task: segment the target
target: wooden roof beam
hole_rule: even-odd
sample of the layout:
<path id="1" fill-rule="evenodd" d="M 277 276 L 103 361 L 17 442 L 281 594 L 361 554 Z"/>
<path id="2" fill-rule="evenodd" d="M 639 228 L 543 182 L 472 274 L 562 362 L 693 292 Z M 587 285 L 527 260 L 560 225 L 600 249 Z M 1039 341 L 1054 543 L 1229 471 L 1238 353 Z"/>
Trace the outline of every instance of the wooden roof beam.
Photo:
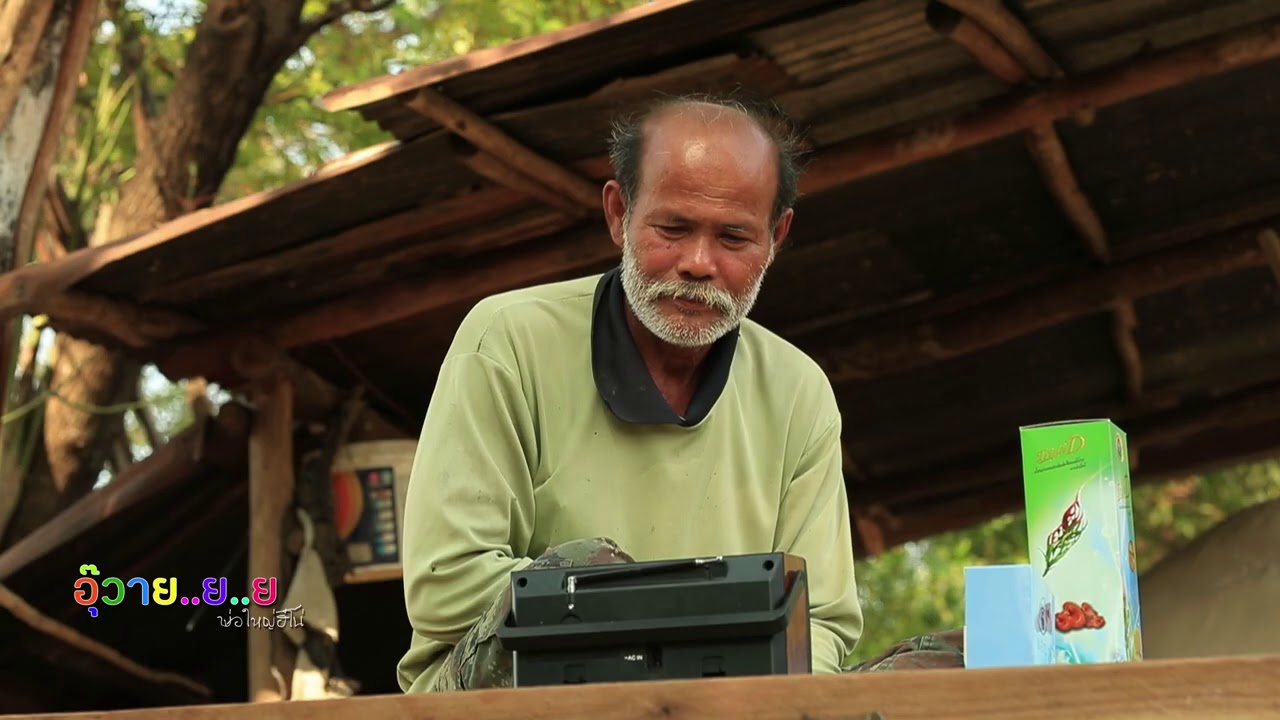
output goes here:
<path id="1" fill-rule="evenodd" d="M 884 542 L 887 549 L 940 534 L 974 526 L 1022 509 L 1025 504 L 1024 484 L 1015 471 L 1022 466 L 1016 455 L 1011 455 L 1002 467 L 1015 469 L 1013 473 L 981 474 L 975 471 L 972 483 L 957 497 L 946 498 L 922 507 L 903 508 L 895 516 L 896 522 L 886 525 Z M 1153 444 L 1140 446 L 1150 457 L 1144 470 L 1130 474 L 1134 488 L 1176 477 L 1206 472 L 1244 462 L 1280 457 L 1280 420 L 1220 431 L 1207 430 L 1190 437 L 1192 441 L 1164 446 Z"/>
<path id="2" fill-rule="evenodd" d="M 186 303 L 269 279 L 275 282 L 291 282 L 290 272 L 326 264 L 348 267 L 363 257 L 378 257 L 414 239 L 421 239 L 416 244 L 426 249 L 449 250 L 449 244 L 443 238 L 515 210 L 526 201 L 501 188 L 487 188 L 418 206 L 345 229 L 334 234 L 276 252 L 219 268 L 174 284 L 144 288 L 139 297 L 143 302 Z"/>
<path id="3" fill-rule="evenodd" d="M 1107 264 L 1112 260 L 1106 231 L 1092 203 L 1080 187 L 1077 178 L 1060 137 L 1050 121 L 1032 128 L 1026 133 L 1028 150 L 1053 198 L 1080 238 L 1088 254 L 1100 264 Z"/>
<path id="4" fill-rule="evenodd" d="M 851 512 L 852 527 L 855 534 L 855 545 L 861 552 L 862 557 L 873 557 L 883 554 L 888 548 L 885 538 L 885 529 L 880 520 L 875 517 L 873 513 L 856 505 Z"/>
<path id="5" fill-rule="evenodd" d="M 200 321 L 169 310 L 145 307 L 92 294 L 68 290 L 50 296 L 38 307 L 27 308 L 28 312 L 46 314 L 56 329 L 81 337 L 102 340 L 119 347 L 139 349 L 181 336 L 202 331 L 206 327 Z"/>
<path id="6" fill-rule="evenodd" d="M 909 302 L 886 306 L 873 314 L 839 312 L 798 322 L 780 329 L 785 335 L 808 342 L 815 334 L 826 335 L 837 329 L 848 330 L 852 323 L 864 322 L 867 326 L 882 327 L 886 325 L 916 325 L 1003 299 L 1051 280 L 1057 274 L 1080 271 L 1079 265 L 1049 267 L 1005 281 L 980 286 L 964 292 L 933 298 L 927 293 L 919 293 Z M 1178 245 L 1196 242 L 1271 224 L 1280 216 L 1280 185 L 1256 187 L 1244 196 L 1216 200 L 1198 207 L 1185 209 L 1186 221 L 1148 234 L 1126 236 L 1119 260 L 1131 260 Z"/>
<path id="7" fill-rule="evenodd" d="M 886 550 L 896 548 L 907 543 L 923 540 L 943 533 L 975 526 L 1021 509 L 1025 506 L 1025 493 L 1023 484 L 1015 479 L 1005 478 L 1001 484 L 988 486 L 965 493 L 962 497 L 952 498 L 923 507 L 907 509 L 894 513 L 895 522 L 886 527 L 883 543 Z"/>
<path id="8" fill-rule="evenodd" d="M 883 531 L 877 519 L 873 515 L 873 510 L 859 504 L 851 504 L 850 516 L 851 528 L 854 534 L 855 547 L 864 556 L 873 557 L 880 554 L 884 551 Z M 856 498 L 860 488 L 869 481 L 865 472 L 853 456 L 848 443 L 841 440 L 842 470 L 846 485 L 852 484 L 848 494 Z"/>
<path id="9" fill-rule="evenodd" d="M 1092 274 L 1069 273 L 1064 280 L 1039 284 L 1016 294 L 998 296 L 958 312 L 942 313 L 904 328 L 873 331 L 847 347 L 816 354 L 835 382 L 867 379 L 972 352 L 1091 313 L 1108 311 L 1116 294 L 1140 297 L 1266 263 L 1260 246 L 1251 237 L 1243 242 L 1236 231 L 1110 266 Z M 374 292 L 358 292 L 288 317 L 273 320 L 259 329 L 261 337 L 285 349 L 336 339 L 517 286 L 540 282 L 617 258 L 617 250 L 601 229 L 587 228 L 556 243 L 523 245 L 493 254 L 466 273 L 415 277 L 387 284 Z M 241 376 L 227 363 L 233 349 L 246 339 L 245 334 L 221 333 L 197 337 L 176 346 L 155 348 L 160 364 L 178 375 Z"/>
<path id="10" fill-rule="evenodd" d="M 1280 20 L 1256 27 L 1219 35 L 1107 69 L 1062 81 L 1041 92 L 1019 97 L 955 119 L 918 127 L 905 133 L 897 132 L 850 140 L 815 154 L 802 180 L 802 191 L 810 194 L 916 162 L 939 157 L 1070 114 L 1082 108 L 1097 108 L 1131 99 L 1203 77 L 1233 70 L 1280 56 Z M 323 181 L 338 171 L 327 169 L 285 190 L 259 194 L 181 218 L 156 230 L 106 245 L 78 250 L 58 262 L 34 265 L 0 275 L 0 320 L 35 306 L 107 265 L 144 251 L 224 216 L 265 203 L 271 199 Z M 539 275 L 567 273 L 616 257 L 615 247 L 595 236 L 579 247 L 538 248 L 527 255 L 494 262 L 508 274 L 502 287 L 534 282 Z M 369 166 L 395 151 L 395 147 L 362 156 L 358 165 L 341 167 L 342 173 Z M 574 164 L 580 168 L 608 163 L 606 157 Z M 521 271 L 519 264 L 530 262 L 530 272 Z M 457 301 L 475 297 L 473 293 L 456 296 Z"/>
<path id="11" fill-rule="evenodd" d="M 30 310 L 48 316 L 53 329 L 80 338 L 103 342 L 132 352 L 140 358 L 156 362 L 162 372 L 171 377 L 205 377 L 232 387 L 284 373 L 298 386 L 296 414 L 303 418 L 322 417 L 339 399 L 337 389 L 313 371 L 297 362 L 276 344 L 251 333 L 205 335 L 203 323 L 177 313 L 125 303 L 86 293 L 65 291 L 47 298 L 43 307 Z M 364 434 L 374 437 L 402 437 L 406 432 L 370 408 L 364 415 Z M 192 353 L 212 351 L 212 356 L 193 358 Z M 402 418 L 411 425 L 416 419 Z"/>
<path id="12" fill-rule="evenodd" d="M 1005 8 L 999 0 L 937 0 L 974 21 L 999 42 L 1006 52 L 1018 65 L 1037 78 L 1052 79 L 1063 77 L 1065 74 L 1060 67 L 1035 39 L 1023 23 Z"/>
<path id="13" fill-rule="evenodd" d="M 927 17 L 934 28 L 957 42 L 995 75 L 1012 86 L 1019 86 L 1031 79 L 1048 80 L 1064 74 L 1034 39 L 1022 23 L 999 3 L 986 0 L 939 0 L 964 14 L 957 18 L 937 11 L 941 6 L 931 2 Z M 1111 263 L 1111 255 L 1107 233 L 1092 203 L 1080 187 L 1070 160 L 1052 121 L 1031 127 L 1026 133 L 1028 150 L 1050 193 L 1081 239 L 1089 255 L 1101 265 Z M 1113 339 L 1126 381 L 1126 395 L 1132 402 L 1141 399 L 1143 371 L 1140 351 L 1134 333 L 1137 323 L 1136 312 L 1131 299 L 1121 297 L 1116 300 L 1113 315 Z"/>
<path id="14" fill-rule="evenodd" d="M 692 4 L 693 0 L 657 0 L 609 15 L 556 30 L 531 36 L 500 46 L 482 49 L 434 63 L 409 69 L 401 73 L 376 77 L 334 89 L 320 98 L 317 103 L 328 112 L 336 112 L 363 107 L 392 99 L 401 94 L 516 60 L 530 58 L 551 48 L 587 38 L 596 33 L 654 16 L 661 16 L 682 5 Z"/>
<path id="15" fill-rule="evenodd" d="M 250 390 L 275 381 L 282 377 L 287 378 L 295 389 L 293 414 L 300 420 L 328 419 L 337 405 L 346 400 L 343 392 L 308 367 L 297 362 L 284 350 L 260 336 L 239 332 L 211 336 L 202 336 L 203 341 L 190 341 L 162 348 L 152 348 L 149 356 L 169 377 L 188 377 L 201 376 L 228 386 L 243 387 Z M 418 418 L 399 418 L 406 426 L 402 429 L 374 409 L 366 407 L 352 433 L 353 438 L 373 439 L 402 438 L 418 423 Z M 202 353 L 213 353 L 203 357 L 192 357 Z"/>
<path id="16" fill-rule="evenodd" d="M 370 106 L 392 102 L 419 88 L 444 84 L 469 88 L 468 94 L 489 103 L 493 91 L 509 97 L 511 78 L 541 77 L 540 87 L 516 88 L 517 102 L 536 102 L 548 92 L 561 93 L 570 87 L 601 86 L 631 68 L 674 55 L 680 57 L 701 52 L 709 45 L 735 45 L 733 38 L 829 7 L 833 0 L 715 0 L 651 0 L 599 18 L 498 46 L 479 50 L 395 74 L 376 77 L 333 90 L 319 99 L 318 104 L 329 113 L 354 109 L 369 117 Z M 607 57 L 599 57 L 601 48 L 607 48 Z M 664 41 L 658 45 L 650 41 L 658 37 Z"/>
<path id="17" fill-rule="evenodd" d="M 98 524 L 155 494 L 184 481 L 204 465 L 233 467 L 244 464 L 246 439 L 249 431 L 249 415 L 241 406 L 233 404 L 224 407 L 216 418 L 201 422 L 176 435 L 146 458 L 130 466 L 105 487 L 83 497 L 0 554 L 0 583 L 12 576 L 23 568 Z"/>
<path id="18" fill-rule="evenodd" d="M 867 475 L 852 454 L 847 443 L 842 441 L 841 443 L 842 463 L 842 470 L 845 476 L 857 482 L 863 482 L 867 481 Z"/>
<path id="19" fill-rule="evenodd" d="M 801 184 L 805 193 L 833 187 L 901 167 L 950 154 L 1082 111 L 1105 107 L 1211 76 L 1280 57 L 1280 20 L 1272 20 L 1253 27 L 1216 35 L 1092 73 L 1061 80 L 1036 93 L 1015 95 L 978 111 L 901 131 L 896 130 L 853 139 L 832 146 L 813 158 Z"/>
<path id="20" fill-rule="evenodd" d="M 1278 284 L 1280 282 L 1280 236 L 1273 228 L 1265 228 L 1260 232 L 1258 241 L 1276 278 Z"/>
<path id="21" fill-rule="evenodd" d="M 1133 301 L 1129 298 L 1122 298 L 1115 301 L 1112 313 L 1112 327 L 1113 341 L 1122 367 L 1127 399 L 1135 403 L 1141 400 L 1143 394 L 1145 370 L 1142 362 L 1140 348 L 1136 339 L 1137 317 Z"/>
<path id="22" fill-rule="evenodd" d="M 980 0 L 937 0 L 951 6 L 982 10 L 981 17 L 951 17 L 936 9 L 944 6 L 932 2 L 927 16 L 932 27 L 961 46 L 994 75 L 1012 87 L 1022 86 L 1032 79 L 1046 80 L 1063 75 L 1016 18 L 1012 17 L 1001 5 Z M 1053 118 L 1026 129 L 1028 149 L 1053 197 L 1081 237 L 1091 255 L 1102 264 L 1110 261 L 1106 233 L 1092 204 L 1080 188 L 1070 161 L 1053 124 Z M 1008 38 L 997 38 L 990 27 L 983 28 L 980 23 L 996 23 L 1006 34 L 1018 37 L 1015 44 L 1024 50 L 1018 58 L 1006 46 Z"/>
<path id="23" fill-rule="evenodd" d="M 1185 244 L 1086 273 L 1063 274 L 1024 291 L 930 321 L 866 333 L 845 347 L 816 355 L 834 383 L 864 380 L 910 369 L 985 349 L 1039 330 L 1053 327 L 1083 316 L 1109 310 L 1114 302 L 1110 299 L 1122 295 L 1139 298 L 1266 264 L 1266 259 L 1255 238 L 1257 230 L 1249 230 L 1244 238 L 1240 232 Z"/>
<path id="24" fill-rule="evenodd" d="M 0 321 L 4 321 L 41 306 L 52 296 L 76 285 L 91 275 L 164 244 L 207 229 L 227 217 L 259 208 L 276 200 L 307 191 L 338 176 L 362 172 L 402 151 L 398 143 L 364 150 L 325 166 L 315 173 L 284 188 L 257 193 L 184 215 L 150 230 L 121 238 L 102 245 L 80 248 L 53 262 L 32 264 L 0 274 Z"/>
<path id="25" fill-rule="evenodd" d="M 463 164 L 478 175 L 499 186 L 511 189 L 529 197 L 536 199 L 575 218 L 584 218 L 601 208 L 601 203 L 596 203 L 594 207 L 583 206 L 564 194 L 556 191 L 541 182 L 521 172 L 491 153 L 483 150 L 455 136 L 456 141 L 454 151 L 455 157 Z"/>
<path id="26" fill-rule="evenodd" d="M 388 283 L 375 293 L 357 289 L 346 295 L 283 318 L 274 318 L 264 325 L 263 334 L 280 347 L 288 349 L 351 335 L 447 306 L 472 293 L 493 293 L 509 289 L 512 272 L 506 270 L 511 263 L 496 263 L 501 270 L 495 275 L 484 277 L 470 273 L 455 273 Z M 426 243 L 406 248 L 371 260 L 353 271 L 378 277 L 400 264 L 417 263 L 440 253 L 442 249 L 450 247 L 463 257 L 494 246 L 503 248 L 561 232 L 575 223 L 560 212 L 543 211 L 523 218 L 507 219 L 442 239 L 435 248 Z M 526 256 L 518 250 L 502 257 L 522 258 Z M 600 241 L 610 249 L 617 250 L 605 237 Z M 535 266 L 516 272 L 536 272 Z"/>
<path id="27" fill-rule="evenodd" d="M 1245 433 L 1240 427 L 1263 427 L 1280 423 L 1280 381 L 1268 385 L 1245 388 L 1220 398 L 1187 403 L 1182 407 L 1119 421 L 1127 431 L 1131 456 L 1146 450 L 1152 454 L 1151 466 L 1141 468 L 1142 475 L 1160 468 L 1156 448 L 1169 447 L 1206 432 L 1220 430 L 1224 433 Z M 880 479 L 862 490 L 854 500 L 865 504 L 900 505 L 939 495 L 976 491 L 992 484 L 1016 479 L 1021 469 L 1020 451 L 1015 442 L 1002 451 L 972 460 L 945 474 L 933 472 Z M 1275 435 L 1263 445 L 1267 448 L 1280 447 L 1280 435 Z"/>
<path id="28" fill-rule="evenodd" d="M 292 315 L 266 320 L 254 333 L 233 331 L 207 334 L 178 343 L 154 347 L 151 354 L 165 371 L 178 375 L 203 374 L 209 377 L 245 377 L 243 369 L 229 362 L 233 350 L 247 342 L 288 349 L 344 337 L 436 310 L 466 299 L 507 290 L 515 282 L 537 282 L 560 274 L 566 265 L 577 267 L 617 254 L 617 249 L 600 230 L 588 233 L 591 242 L 546 244 L 533 243 L 498 253 L 496 260 L 472 267 L 465 273 L 450 273 L 385 283 L 376 291 L 358 291 Z M 533 217 L 513 227 L 510 223 L 459 234 L 448 241 L 459 247 L 492 245 L 507 245 L 530 234 L 558 233 L 573 223 L 558 212 Z M 422 245 L 378 258 L 377 267 L 412 261 L 410 256 L 435 251 Z"/>
<path id="29" fill-rule="evenodd" d="M 433 88 L 421 88 L 403 103 L 408 107 L 436 122 L 490 156 L 494 160 L 500 159 L 515 172 L 533 182 L 543 185 L 579 206 L 597 213 L 602 212 L 602 190 L 596 184 L 567 168 L 544 157 L 512 138 L 496 125 Z"/>
<path id="30" fill-rule="evenodd" d="M 955 119 L 907 133 L 858 139 L 837 145 L 815 156 L 801 184 L 804 192 L 811 193 L 908 164 L 943 155 L 1012 133 L 1023 131 L 1083 108 L 1099 107 L 1280 56 L 1280 20 L 1257 27 L 1223 34 L 1081 77 L 1064 80 L 1045 90 Z M 327 339 L 390 322 L 494 291 L 572 272 L 616 258 L 616 248 L 598 233 L 587 233 L 552 245 L 517 248 L 490 262 L 475 275 L 407 281 L 339 303 L 352 306 L 385 308 L 385 316 L 307 340 Z M 168 224 L 163 230 L 98 248 L 72 253 L 61 261 L 24 268 L 0 276 L 0 316 L 32 306 L 71 285 L 105 263 L 153 246 L 205 220 L 194 217 Z M 1014 336 L 992 331 L 978 345 Z M 395 308 L 384 300 L 409 301 Z M 265 202 L 261 197 L 243 201 L 249 205 Z M 855 366 L 848 377 L 863 375 Z M 304 182 L 321 182 L 319 175 Z"/>

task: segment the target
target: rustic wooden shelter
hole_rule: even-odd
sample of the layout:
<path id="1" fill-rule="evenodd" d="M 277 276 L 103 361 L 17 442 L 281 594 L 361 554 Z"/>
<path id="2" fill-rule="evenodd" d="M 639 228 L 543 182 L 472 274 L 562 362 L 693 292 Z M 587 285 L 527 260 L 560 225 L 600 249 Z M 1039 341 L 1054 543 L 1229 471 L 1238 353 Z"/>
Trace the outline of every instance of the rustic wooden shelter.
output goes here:
<path id="1" fill-rule="evenodd" d="M 290 419 L 329 418 L 348 390 L 362 388 L 371 411 L 361 419 L 363 437 L 415 437 L 443 354 L 462 315 L 487 293 L 604 270 L 618 260 L 600 218 L 599 185 L 611 175 L 604 148 L 611 118 L 661 94 L 736 90 L 771 99 L 801 126 L 810 153 L 791 241 L 767 278 L 755 318 L 807 351 L 828 369 L 845 417 L 846 474 L 861 554 L 996 517 L 1022 504 L 1016 429 L 1023 424 L 1077 417 L 1110 417 L 1128 431 L 1139 482 L 1280 453 L 1280 4 L 1272 0 L 659 0 L 602 20 L 343 88 L 319 100 L 331 112 L 356 112 L 388 131 L 388 142 L 341 158 L 302 182 L 191 214 L 144 234 L 0 275 L 0 316 L 43 312 L 59 330 L 109 341 L 157 364 L 170 377 L 195 377 L 252 390 L 254 421 L 218 416 L 194 430 L 199 448 L 217 438 L 249 449 L 141 469 L 108 495 L 87 497 L 78 522 L 55 524 L 0 557 L 0 580 L 77 628 L 96 627 L 72 605 L 66 571 L 92 547 L 145 574 L 161 554 L 259 576 L 278 571 L 279 510 L 291 498 L 293 468 L 270 448 L 291 448 Z M 354 611 L 370 646 L 341 652 L 385 692 L 408 629 L 400 618 L 366 618 Z M 169 636 L 144 639 L 126 622 L 108 639 L 128 655 L 199 677 L 219 676 L 217 657 L 182 654 Z M 401 602 L 398 582 L 342 589 L 354 607 Z M 29 640 L 38 658 L 60 657 L 55 638 Z M 270 541 L 233 553 L 249 526 Z M 201 641 L 236 655 L 215 632 Z"/>

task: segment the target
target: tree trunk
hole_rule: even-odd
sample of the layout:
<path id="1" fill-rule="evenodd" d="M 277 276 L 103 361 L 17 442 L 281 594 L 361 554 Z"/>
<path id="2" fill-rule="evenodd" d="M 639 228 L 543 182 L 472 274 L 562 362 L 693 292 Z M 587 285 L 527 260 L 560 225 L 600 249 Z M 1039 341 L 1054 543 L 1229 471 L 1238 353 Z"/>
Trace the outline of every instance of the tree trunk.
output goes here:
<path id="1" fill-rule="evenodd" d="M 91 0 L 10 0 L 0 3 L 0 273 L 19 267 L 30 260 L 35 217 L 45 193 L 48 166 L 74 89 L 74 82 L 88 45 L 88 29 L 94 10 Z M 0 531 L 5 528 L 20 498 L 26 440 L 37 427 L 38 416 L 28 416 L 0 426 Z M 28 375 L 19 387 L 10 387 L 18 361 L 20 318 L 0 324 L 0 414 L 32 399 L 29 392 L 33 386 Z"/>
<path id="2" fill-rule="evenodd" d="M 146 231 L 186 213 L 209 205 L 234 161 L 239 144 L 280 67 L 322 23 L 302 23 L 300 16 L 303 0 L 210 0 L 171 92 L 157 117 L 134 123 L 138 150 L 134 176 L 123 185 L 106 234 L 95 234 L 90 243 L 100 245 L 133 233 Z M 48 454 L 44 472 L 27 476 L 20 506 L 0 546 L 8 546 L 93 487 L 116 439 L 123 433 L 122 413 L 101 410 L 131 396 L 137 387 L 139 365 L 110 349 L 60 334 L 51 384 L 60 399 L 50 399 L 45 418 L 44 443 Z M 342 12 L 335 12 L 324 21 L 336 19 Z"/>

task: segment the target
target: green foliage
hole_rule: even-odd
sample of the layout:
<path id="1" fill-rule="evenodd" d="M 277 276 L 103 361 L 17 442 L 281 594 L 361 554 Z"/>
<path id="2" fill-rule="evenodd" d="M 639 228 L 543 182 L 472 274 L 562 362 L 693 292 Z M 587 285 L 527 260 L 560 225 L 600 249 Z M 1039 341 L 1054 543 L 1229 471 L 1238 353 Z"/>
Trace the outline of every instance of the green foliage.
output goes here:
<path id="1" fill-rule="evenodd" d="M 963 531 L 952 532 L 894 549 L 877 558 L 856 563 L 866 629 L 851 661 L 860 662 L 878 655 L 894 643 L 916 635 L 964 626 L 964 570 L 965 566 L 1029 562 L 1024 513 L 1017 512 Z M 1135 546 L 1140 571 L 1149 568 L 1234 512 L 1280 496 L 1280 461 L 1250 465 L 1162 483 L 1141 485 L 1134 489 Z"/>

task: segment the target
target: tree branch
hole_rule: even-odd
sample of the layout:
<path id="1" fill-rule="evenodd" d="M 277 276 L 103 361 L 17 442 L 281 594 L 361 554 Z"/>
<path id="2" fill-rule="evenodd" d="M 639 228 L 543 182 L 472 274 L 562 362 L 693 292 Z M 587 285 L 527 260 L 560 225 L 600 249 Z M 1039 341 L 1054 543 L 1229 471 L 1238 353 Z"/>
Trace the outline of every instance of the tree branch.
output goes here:
<path id="1" fill-rule="evenodd" d="M 354 12 L 367 13 L 373 13 L 385 10 L 395 4 L 395 0 L 334 0 L 325 11 L 313 18 L 302 21 L 294 41 L 299 48 L 303 45 L 317 32 L 345 16 Z"/>
<path id="2" fill-rule="evenodd" d="M 138 424 L 142 429 L 152 450 L 159 448 L 162 443 L 155 428 L 150 415 L 150 411 L 148 407 L 134 408 L 133 413 Z"/>
<path id="3" fill-rule="evenodd" d="M 188 702 L 195 698 L 208 700 L 213 694 L 208 687 L 182 675 L 170 672 L 159 671 L 135 662 L 115 649 L 47 616 L 6 587 L 0 585 L 0 606 L 24 625 L 56 641 L 73 652 L 64 651 L 66 655 L 76 656 L 73 662 L 81 662 L 87 657 L 102 663 L 123 673 L 125 677 L 135 678 L 147 684 L 159 686 L 166 690 L 165 698 L 176 698 L 165 702 L 177 704 L 180 700 Z"/>

